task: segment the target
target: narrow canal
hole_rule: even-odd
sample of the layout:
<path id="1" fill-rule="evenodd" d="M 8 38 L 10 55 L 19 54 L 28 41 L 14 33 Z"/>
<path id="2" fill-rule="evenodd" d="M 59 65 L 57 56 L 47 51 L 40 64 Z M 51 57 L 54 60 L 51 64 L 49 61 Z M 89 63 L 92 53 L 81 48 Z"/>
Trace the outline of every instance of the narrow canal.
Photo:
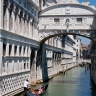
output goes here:
<path id="1" fill-rule="evenodd" d="M 44 95 L 45 96 L 96 96 L 96 89 L 94 85 L 93 85 L 91 80 L 90 79 L 90 72 L 89 70 L 85 70 L 85 67 L 77 67 L 75 68 L 74 68 L 68 71 L 68 73 L 67 71 L 65 75 L 62 74 L 55 77 L 51 80 L 50 81 L 48 89 Z"/>
<path id="2" fill-rule="evenodd" d="M 65 75 L 63 74 L 58 75 L 54 77 L 54 78 L 49 81 L 49 85 L 47 90 L 43 96 L 96 96 L 96 89 L 92 82 L 90 78 L 90 72 L 89 68 L 88 70 L 86 69 L 85 71 L 85 67 L 78 67 L 74 68 L 66 72 Z"/>

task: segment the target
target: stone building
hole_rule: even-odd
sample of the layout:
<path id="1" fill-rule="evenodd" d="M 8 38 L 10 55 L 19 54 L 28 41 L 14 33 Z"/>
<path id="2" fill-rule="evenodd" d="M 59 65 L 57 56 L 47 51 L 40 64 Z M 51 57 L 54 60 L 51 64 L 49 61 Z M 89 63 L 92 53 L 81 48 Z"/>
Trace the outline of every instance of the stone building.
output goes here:
<path id="1" fill-rule="evenodd" d="M 82 49 L 83 59 L 88 59 L 88 45 L 87 44 L 83 44 L 82 47 Z"/>
<path id="2" fill-rule="evenodd" d="M 36 81 L 36 78 L 34 78 L 36 75 L 36 58 L 37 50 L 39 49 L 39 45 L 38 26 L 38 18 L 39 6 L 39 2 L 38 0 L 34 1 L 36 0 L 0 0 L 0 38 L 0 85 L 0 96 L 3 95 L 5 96 L 7 93 L 7 96 L 8 96 L 8 93 L 13 92 L 15 93 L 15 91 L 18 92 L 22 90 L 23 86 L 23 82 L 27 79 L 28 79 L 31 81 Z M 31 72 L 30 69 L 33 70 L 33 75 L 30 76 Z M 33 59 L 34 57 L 34 61 Z M 12 96 L 11 94 L 10 96 Z"/>
<path id="3" fill-rule="evenodd" d="M 81 39 L 77 37 L 76 40 L 76 52 L 77 50 L 76 55 L 77 59 L 80 59 L 81 57 Z"/>

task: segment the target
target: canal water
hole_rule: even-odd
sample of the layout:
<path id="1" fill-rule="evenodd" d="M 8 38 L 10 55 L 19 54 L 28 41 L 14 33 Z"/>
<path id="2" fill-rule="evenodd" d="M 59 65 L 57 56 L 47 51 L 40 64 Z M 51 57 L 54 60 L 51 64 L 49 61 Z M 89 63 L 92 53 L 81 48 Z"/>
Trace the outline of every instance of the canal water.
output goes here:
<path id="1" fill-rule="evenodd" d="M 76 67 L 66 72 L 65 75 L 63 74 L 58 75 L 53 78 L 49 81 L 49 85 L 47 90 L 44 94 L 43 96 L 96 96 L 96 89 L 92 82 L 90 78 L 90 70 L 88 69 L 85 70 L 85 67 Z M 22 96 L 21 94 L 20 96 Z"/>

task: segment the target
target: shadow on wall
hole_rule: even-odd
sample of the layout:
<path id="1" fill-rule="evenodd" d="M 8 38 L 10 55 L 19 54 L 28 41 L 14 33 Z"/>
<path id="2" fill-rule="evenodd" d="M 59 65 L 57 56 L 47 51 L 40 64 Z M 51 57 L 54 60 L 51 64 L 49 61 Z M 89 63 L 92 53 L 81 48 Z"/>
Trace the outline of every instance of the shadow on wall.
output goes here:
<path id="1" fill-rule="evenodd" d="M 33 51 L 31 51 L 30 60 L 30 69 L 31 69 L 33 61 L 35 57 L 35 50 L 34 49 L 30 49 Z"/>
<path id="2" fill-rule="evenodd" d="M 96 39 L 96 17 L 94 17 L 92 25 L 90 25 L 90 28 L 94 31 L 91 31 L 90 36 L 93 40 L 92 44 L 93 43 L 95 43 L 96 45 L 96 41 L 94 41 L 94 38 L 96 40 L 95 37 Z"/>
<path id="3" fill-rule="evenodd" d="M 39 65 L 41 67 L 42 71 L 42 79 L 44 82 L 49 80 L 48 75 L 47 61 L 46 51 L 46 47 L 45 44 L 41 44 L 43 45 L 40 45 L 40 48 L 37 53 L 36 64 L 36 69 Z"/>

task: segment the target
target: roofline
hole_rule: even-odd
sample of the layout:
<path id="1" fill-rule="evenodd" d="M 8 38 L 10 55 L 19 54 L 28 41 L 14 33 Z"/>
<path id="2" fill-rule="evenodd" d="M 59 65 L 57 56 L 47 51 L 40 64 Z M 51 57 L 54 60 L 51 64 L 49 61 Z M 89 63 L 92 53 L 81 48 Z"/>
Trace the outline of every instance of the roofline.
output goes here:
<path id="1" fill-rule="evenodd" d="M 60 6 L 63 6 L 66 5 L 64 6 L 69 5 L 76 5 L 85 7 L 90 9 L 95 13 L 96 12 L 96 8 L 92 8 L 91 6 L 82 4 L 80 3 L 65 3 L 63 4 L 57 4 L 50 6 L 49 6 L 43 10 L 41 10 L 40 15 L 45 12 L 49 10 L 50 9 Z"/>

